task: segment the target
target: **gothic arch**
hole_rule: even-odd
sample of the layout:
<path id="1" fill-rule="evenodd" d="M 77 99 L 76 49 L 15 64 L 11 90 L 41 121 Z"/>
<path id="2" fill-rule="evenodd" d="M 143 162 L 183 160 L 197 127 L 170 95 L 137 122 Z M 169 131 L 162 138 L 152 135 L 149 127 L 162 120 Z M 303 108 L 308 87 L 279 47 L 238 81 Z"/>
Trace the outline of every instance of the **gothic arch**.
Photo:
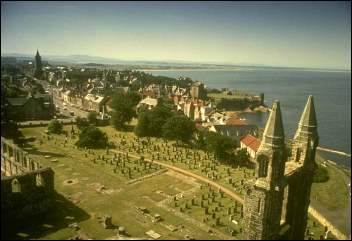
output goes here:
<path id="1" fill-rule="evenodd" d="M 14 178 L 11 182 L 11 189 L 13 193 L 20 193 L 21 191 L 21 185 L 19 181 L 15 178 L 15 180 Z"/>
<path id="2" fill-rule="evenodd" d="M 36 186 L 40 187 L 45 185 L 44 179 L 42 175 L 43 174 L 38 173 L 37 175 L 36 173 Z"/>

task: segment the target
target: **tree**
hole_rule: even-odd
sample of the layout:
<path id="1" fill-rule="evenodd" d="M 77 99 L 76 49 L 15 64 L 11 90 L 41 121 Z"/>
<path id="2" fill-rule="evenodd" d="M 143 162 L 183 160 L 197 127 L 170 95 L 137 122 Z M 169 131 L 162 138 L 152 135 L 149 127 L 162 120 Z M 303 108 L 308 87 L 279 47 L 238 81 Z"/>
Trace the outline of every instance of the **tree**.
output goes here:
<path id="1" fill-rule="evenodd" d="M 59 133 L 61 133 L 63 129 L 63 125 L 58 120 L 54 119 L 53 120 L 52 119 L 48 125 L 48 129 L 49 133 L 61 134 Z"/>
<path id="2" fill-rule="evenodd" d="M 125 127 L 126 122 L 131 122 L 132 118 L 137 116 L 136 113 L 135 107 L 138 102 L 137 99 L 136 95 L 132 93 L 125 94 L 125 93 L 124 93 L 119 92 L 115 93 L 112 100 L 111 107 L 113 109 L 111 121 L 112 125 L 117 129 L 124 129 Z"/>
<path id="3" fill-rule="evenodd" d="M 89 126 L 89 121 L 88 123 L 87 119 L 79 117 L 78 115 L 75 119 L 76 120 L 76 124 L 78 128 L 78 129 L 82 130 L 87 127 Z"/>
<path id="4" fill-rule="evenodd" d="M 222 135 L 217 133 L 212 132 L 208 132 L 206 138 L 207 147 L 208 151 L 209 151 L 214 153 L 216 157 L 222 160 L 226 159 L 229 155 L 230 150 L 234 147 L 234 144 L 231 138 Z"/>
<path id="5" fill-rule="evenodd" d="M 162 129 L 162 133 L 165 138 L 175 140 L 177 141 L 188 142 L 191 138 L 195 130 L 195 123 L 192 121 L 187 117 L 183 115 L 175 115 L 167 120 L 165 124 L 163 125 Z"/>
<path id="6" fill-rule="evenodd" d="M 91 124 L 96 125 L 97 121 L 97 113 L 95 112 L 89 112 L 87 116 L 88 122 Z"/>
<path id="7" fill-rule="evenodd" d="M 318 165 L 318 166 L 315 170 L 313 180 L 313 182 L 317 183 L 321 183 L 326 182 L 329 180 L 329 174 L 327 168 L 326 168 L 322 166 Z"/>
<path id="8" fill-rule="evenodd" d="M 249 161 L 249 154 L 248 154 L 246 149 L 243 148 L 243 149 L 238 150 L 236 154 L 236 159 L 240 165 L 244 165 L 244 166 L 248 165 Z"/>
<path id="9" fill-rule="evenodd" d="M 166 121 L 173 116 L 173 113 L 169 107 L 162 105 L 157 105 L 157 106 L 150 110 L 146 110 L 143 112 L 139 114 L 138 122 L 136 127 L 135 128 L 135 134 L 139 136 L 153 136 L 158 137 L 162 136 L 162 128 Z"/>
<path id="10" fill-rule="evenodd" d="M 79 139 L 76 143 L 76 145 L 80 147 L 95 148 L 106 148 L 108 144 L 108 138 L 106 134 L 96 127 L 92 126 L 90 126 L 85 128 L 80 132 Z"/>

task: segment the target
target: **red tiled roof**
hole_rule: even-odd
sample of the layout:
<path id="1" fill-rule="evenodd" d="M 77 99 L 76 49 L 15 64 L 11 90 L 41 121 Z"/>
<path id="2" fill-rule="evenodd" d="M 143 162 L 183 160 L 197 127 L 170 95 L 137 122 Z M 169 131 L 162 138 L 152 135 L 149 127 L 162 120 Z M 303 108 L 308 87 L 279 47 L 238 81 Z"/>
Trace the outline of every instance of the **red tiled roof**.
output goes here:
<path id="1" fill-rule="evenodd" d="M 240 141 L 245 145 L 250 148 L 256 152 L 258 149 L 260 145 L 261 141 L 253 136 L 249 134 L 245 135 L 247 136 L 242 137 Z"/>
<path id="2" fill-rule="evenodd" d="M 238 118 L 232 117 L 227 120 L 226 121 L 226 125 L 245 125 L 249 124 L 245 121 Z"/>

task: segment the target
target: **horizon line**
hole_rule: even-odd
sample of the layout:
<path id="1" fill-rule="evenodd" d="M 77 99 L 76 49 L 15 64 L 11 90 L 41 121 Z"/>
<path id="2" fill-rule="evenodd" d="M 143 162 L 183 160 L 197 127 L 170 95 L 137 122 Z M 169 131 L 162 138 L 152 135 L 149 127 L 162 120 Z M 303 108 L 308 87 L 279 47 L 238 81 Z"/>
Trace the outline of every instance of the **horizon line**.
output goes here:
<path id="1" fill-rule="evenodd" d="M 94 55 L 84 54 L 70 54 L 66 55 L 54 54 L 40 54 L 41 57 L 45 56 L 50 57 L 65 57 L 76 56 L 95 57 L 108 59 L 117 61 L 134 62 L 164 62 L 173 63 L 182 62 L 184 64 L 195 64 L 218 65 L 230 66 L 253 67 L 263 67 L 284 68 L 307 69 L 311 69 L 332 70 L 347 71 L 351 72 L 351 67 L 346 69 L 347 68 L 324 67 L 303 67 L 291 66 L 269 65 L 257 63 L 240 63 L 222 62 L 218 61 L 210 62 L 212 61 L 206 62 L 200 62 L 192 60 L 177 60 L 173 59 L 169 60 L 170 59 L 154 60 L 142 60 L 134 59 L 130 60 L 126 59 L 121 59 L 113 57 L 98 56 Z M 6 56 L 9 55 L 27 55 L 31 56 L 31 55 L 35 56 L 35 54 L 23 53 L 19 53 L 14 52 L 10 53 L 1 53 L 1 57 L 17 57 L 15 56 Z M 113 64 L 104 64 L 107 65 L 115 65 Z M 25 56 L 17 56 L 20 57 L 27 57 Z M 91 61 L 86 63 L 92 63 Z"/>

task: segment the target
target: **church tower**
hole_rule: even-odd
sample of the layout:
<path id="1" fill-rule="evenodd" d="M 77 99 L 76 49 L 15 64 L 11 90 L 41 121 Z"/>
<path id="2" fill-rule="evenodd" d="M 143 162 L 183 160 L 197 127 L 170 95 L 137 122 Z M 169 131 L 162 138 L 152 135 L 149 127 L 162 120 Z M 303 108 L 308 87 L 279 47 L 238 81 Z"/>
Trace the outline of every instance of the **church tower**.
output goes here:
<path id="1" fill-rule="evenodd" d="M 303 239 L 307 224 L 307 215 L 310 202 L 310 195 L 313 178 L 316 167 L 315 159 L 316 149 L 318 145 L 319 139 L 317 131 L 317 121 L 314 104 L 312 95 L 309 97 L 299 122 L 298 127 L 293 140 L 292 147 L 292 155 L 289 161 L 291 163 L 300 166 L 288 180 L 289 191 L 287 209 L 285 222 L 290 226 L 288 237 L 288 239 Z"/>
<path id="2" fill-rule="evenodd" d="M 43 73 L 42 68 L 41 56 L 39 54 L 38 48 L 37 51 L 35 58 L 35 64 L 34 77 L 39 79 L 42 78 Z"/>
<path id="3" fill-rule="evenodd" d="M 258 150 L 256 159 L 255 180 L 252 180 L 252 184 L 245 195 L 244 214 L 244 231 L 245 239 L 253 240 L 270 239 L 277 239 L 280 229 L 280 223 L 281 215 L 285 181 L 284 178 L 285 164 L 287 156 L 286 151 L 284 137 L 284 133 L 280 105 L 279 101 L 275 101 L 273 105 L 272 110 L 267 121 L 260 146 Z"/>

